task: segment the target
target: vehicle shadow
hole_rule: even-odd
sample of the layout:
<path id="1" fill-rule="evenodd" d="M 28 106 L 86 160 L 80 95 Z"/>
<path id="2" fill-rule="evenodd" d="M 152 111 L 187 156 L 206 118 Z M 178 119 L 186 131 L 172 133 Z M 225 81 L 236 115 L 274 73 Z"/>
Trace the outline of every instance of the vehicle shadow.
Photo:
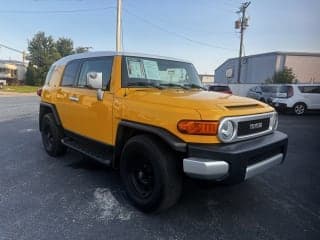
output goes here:
<path id="1" fill-rule="evenodd" d="M 76 152 L 71 151 L 67 154 L 78 155 L 76 159 L 66 165 L 76 171 L 83 170 L 83 176 L 86 180 L 88 185 L 92 184 L 98 188 L 108 189 L 119 203 L 121 205 L 129 211 L 134 212 L 134 216 L 138 216 L 143 218 L 166 219 L 169 217 L 172 219 L 179 219 L 183 216 L 184 220 L 194 221 L 194 219 L 206 217 L 211 218 L 213 212 L 217 211 L 222 212 L 226 209 L 237 209 L 237 211 L 247 211 L 246 209 L 252 204 L 250 196 L 257 196 L 257 187 L 249 181 L 233 186 L 224 185 L 212 182 L 205 182 L 192 179 L 186 176 L 184 176 L 182 195 L 178 203 L 173 207 L 161 213 L 145 214 L 140 212 L 130 205 L 129 201 L 125 193 L 120 176 L 119 171 L 110 168 Z"/>
<path id="2" fill-rule="evenodd" d="M 291 111 L 286 112 L 282 111 L 278 111 L 279 115 L 288 116 L 302 117 L 306 117 L 319 116 L 320 114 L 320 110 L 307 110 L 304 115 L 299 116 L 295 114 Z"/>

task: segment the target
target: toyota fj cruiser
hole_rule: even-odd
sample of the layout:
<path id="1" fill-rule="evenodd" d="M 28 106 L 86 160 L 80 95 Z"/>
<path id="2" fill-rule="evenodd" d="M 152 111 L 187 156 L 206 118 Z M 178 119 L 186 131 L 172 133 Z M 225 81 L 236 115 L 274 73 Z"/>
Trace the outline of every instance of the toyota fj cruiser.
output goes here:
<path id="1" fill-rule="evenodd" d="M 49 155 L 57 157 L 65 153 L 68 147 L 88 156 L 93 159 L 119 170 L 128 197 L 135 206 L 145 212 L 159 211 L 174 205 L 181 194 L 183 174 L 194 178 L 218 181 L 235 184 L 245 180 L 283 162 L 286 154 L 287 136 L 277 130 L 277 114 L 272 107 L 255 100 L 222 93 L 205 91 L 202 87 L 197 72 L 191 63 L 176 59 L 139 54 L 107 52 L 92 52 L 64 57 L 51 66 L 41 93 L 39 122 L 44 148 Z"/>

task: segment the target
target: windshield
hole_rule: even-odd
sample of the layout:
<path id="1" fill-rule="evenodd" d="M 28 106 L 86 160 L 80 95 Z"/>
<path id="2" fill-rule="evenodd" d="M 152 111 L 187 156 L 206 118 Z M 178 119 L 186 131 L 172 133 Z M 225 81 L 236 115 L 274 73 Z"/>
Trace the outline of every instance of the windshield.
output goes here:
<path id="1" fill-rule="evenodd" d="M 267 93 L 275 93 L 276 92 L 278 87 L 276 86 L 261 86 L 261 88 L 262 92 Z"/>
<path id="2" fill-rule="evenodd" d="M 181 62 L 170 60 L 150 58 L 125 56 L 122 61 L 122 87 L 157 87 L 158 89 L 169 88 L 180 88 L 184 89 L 197 88 L 202 88 L 202 85 L 198 76 L 197 72 L 194 67 L 191 63 Z"/>

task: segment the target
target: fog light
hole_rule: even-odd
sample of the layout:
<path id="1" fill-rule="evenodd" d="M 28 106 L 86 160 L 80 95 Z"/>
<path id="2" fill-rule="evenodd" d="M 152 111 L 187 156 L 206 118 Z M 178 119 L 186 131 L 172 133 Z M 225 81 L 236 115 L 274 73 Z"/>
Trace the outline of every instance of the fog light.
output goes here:
<path id="1" fill-rule="evenodd" d="M 276 111 L 270 119 L 270 124 L 272 125 L 270 125 L 272 129 L 272 130 L 276 130 L 278 126 L 278 113 L 277 115 Z"/>

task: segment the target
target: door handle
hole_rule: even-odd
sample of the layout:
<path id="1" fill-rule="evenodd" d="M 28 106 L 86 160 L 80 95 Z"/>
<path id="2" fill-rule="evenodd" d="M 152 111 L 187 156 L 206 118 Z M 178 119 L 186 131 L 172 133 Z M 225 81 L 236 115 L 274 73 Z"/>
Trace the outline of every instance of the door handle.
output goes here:
<path id="1" fill-rule="evenodd" d="M 70 96 L 69 99 L 71 101 L 78 102 L 79 100 L 79 98 L 75 96 Z"/>

